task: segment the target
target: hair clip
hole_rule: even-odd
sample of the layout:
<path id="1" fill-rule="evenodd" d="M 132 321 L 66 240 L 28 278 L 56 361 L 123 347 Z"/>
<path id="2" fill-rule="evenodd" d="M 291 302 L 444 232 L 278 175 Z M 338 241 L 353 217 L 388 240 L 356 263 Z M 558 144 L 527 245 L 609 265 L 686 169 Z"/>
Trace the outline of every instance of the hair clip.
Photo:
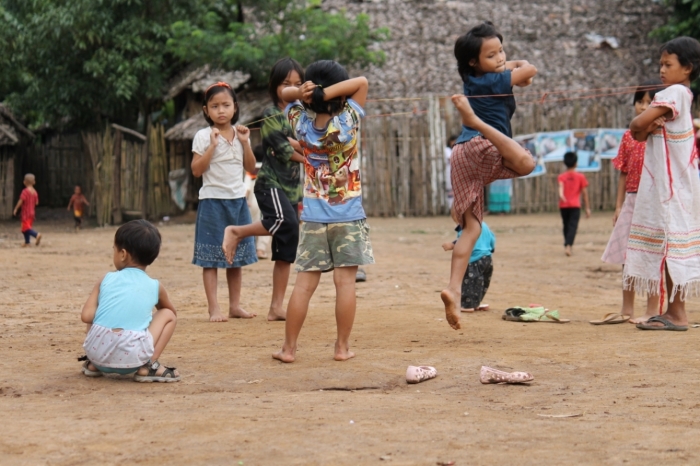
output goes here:
<path id="1" fill-rule="evenodd" d="M 316 88 L 317 87 L 321 89 L 323 89 L 323 86 L 320 84 L 316 84 Z"/>
<path id="2" fill-rule="evenodd" d="M 220 81 L 218 82 L 213 84 L 208 87 L 205 91 L 205 93 L 209 91 L 211 88 L 216 87 L 225 87 L 231 89 L 232 89 L 230 85 L 229 84 L 225 82 Z"/>

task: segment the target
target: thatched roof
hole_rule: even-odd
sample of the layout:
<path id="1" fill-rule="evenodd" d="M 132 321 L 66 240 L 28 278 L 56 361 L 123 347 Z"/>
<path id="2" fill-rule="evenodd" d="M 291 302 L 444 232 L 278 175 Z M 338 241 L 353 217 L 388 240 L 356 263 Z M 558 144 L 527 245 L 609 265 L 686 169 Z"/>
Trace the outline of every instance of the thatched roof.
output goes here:
<path id="1" fill-rule="evenodd" d="M 504 44 L 509 59 L 526 59 L 538 67 L 538 74 L 532 87 L 527 88 L 527 92 L 540 92 L 546 90 L 600 88 L 619 86 L 632 86 L 658 75 L 658 42 L 648 34 L 667 21 L 668 10 L 661 2 L 654 0 L 555 0 L 495 2 L 491 0 L 431 0 L 410 2 L 395 0 L 367 0 L 361 1 L 323 0 L 323 10 L 339 11 L 344 9 L 352 16 L 362 13 L 368 13 L 372 27 L 387 27 L 390 31 L 390 40 L 377 46 L 386 52 L 386 62 L 382 68 L 373 66 L 350 74 L 364 74 L 370 81 L 370 98 L 413 97 L 429 94 L 450 95 L 461 90 L 462 86 L 453 52 L 455 39 L 483 20 L 493 21 L 505 38 Z M 591 48 L 589 37 L 595 33 L 616 43 L 617 47 Z M 393 103 L 373 103 L 370 112 L 393 108 Z M 632 100 L 628 94 L 620 97 L 625 103 Z M 395 105 L 403 109 L 411 105 L 400 102 Z"/>
<path id="2" fill-rule="evenodd" d="M 30 139 L 34 139 L 34 134 L 25 127 L 17 120 L 9 109 L 2 104 L 0 104 L 0 146 L 7 145 L 15 145 L 19 143 L 22 135 Z"/>
<path id="3" fill-rule="evenodd" d="M 257 91 L 253 92 L 242 92 L 237 94 L 238 101 L 241 111 L 239 119 L 239 124 L 247 124 L 255 121 L 261 118 L 264 111 L 271 103 L 267 92 L 263 91 Z M 198 113 L 187 119 L 175 125 L 165 133 L 165 139 L 172 141 L 179 141 L 192 140 L 196 132 L 208 125 L 202 113 Z"/>
<path id="4" fill-rule="evenodd" d="M 188 88 L 197 93 L 204 92 L 208 86 L 220 81 L 226 82 L 236 89 L 247 82 L 250 78 L 249 74 L 238 71 L 212 70 L 209 64 L 195 69 L 190 69 L 183 72 L 174 79 L 171 83 L 168 92 L 163 96 L 163 101 L 167 101 L 175 97 Z"/>

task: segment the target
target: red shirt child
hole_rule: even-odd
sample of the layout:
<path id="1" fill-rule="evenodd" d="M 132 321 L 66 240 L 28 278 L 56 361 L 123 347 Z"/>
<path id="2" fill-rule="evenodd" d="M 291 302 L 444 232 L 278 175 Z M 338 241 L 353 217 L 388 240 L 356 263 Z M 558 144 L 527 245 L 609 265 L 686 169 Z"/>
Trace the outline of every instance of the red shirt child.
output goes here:
<path id="1" fill-rule="evenodd" d="M 584 192 L 584 201 L 586 205 L 587 216 L 590 216 L 590 209 L 588 205 L 588 198 L 586 189 L 588 185 L 588 181 L 584 175 L 575 171 L 575 166 L 573 169 L 569 169 L 558 176 L 558 181 L 560 189 L 560 193 L 559 208 L 581 208 L 581 193 Z"/>
<path id="2" fill-rule="evenodd" d="M 26 174 L 24 178 L 25 189 L 21 193 L 20 198 L 12 214 L 16 216 L 19 209 L 21 208 L 20 221 L 21 219 L 21 230 L 25 238 L 25 246 L 29 244 L 31 235 L 36 238 L 36 245 L 38 246 L 41 240 L 41 235 L 32 229 L 35 218 L 35 209 L 39 201 L 38 194 L 34 188 L 35 178 L 33 174 Z"/>
<path id="3" fill-rule="evenodd" d="M 586 217 L 590 217 L 590 208 L 587 190 L 588 182 L 583 174 L 576 172 L 577 160 L 577 155 L 573 152 L 567 152 L 564 157 L 564 164 L 568 167 L 566 171 L 558 176 L 559 194 L 559 206 L 563 223 L 564 243 L 566 255 L 570 256 L 572 253 L 572 249 L 577 231 L 580 214 L 581 203 L 580 198 L 582 193 L 584 198 Z"/>

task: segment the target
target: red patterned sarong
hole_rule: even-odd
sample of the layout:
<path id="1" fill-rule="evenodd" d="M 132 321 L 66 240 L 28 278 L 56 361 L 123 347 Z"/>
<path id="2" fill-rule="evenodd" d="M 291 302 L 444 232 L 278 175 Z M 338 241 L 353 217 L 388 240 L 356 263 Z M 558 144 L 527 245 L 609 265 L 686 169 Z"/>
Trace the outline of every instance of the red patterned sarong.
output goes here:
<path id="1" fill-rule="evenodd" d="M 484 187 L 495 180 L 514 178 L 520 176 L 503 165 L 503 159 L 494 145 L 483 136 L 477 136 L 466 142 L 455 145 L 452 152 L 451 161 L 451 180 L 454 193 L 454 202 L 452 212 L 452 219 L 464 228 L 463 222 L 464 214 L 471 208 L 476 218 L 481 222 L 483 218 L 484 202 Z"/>

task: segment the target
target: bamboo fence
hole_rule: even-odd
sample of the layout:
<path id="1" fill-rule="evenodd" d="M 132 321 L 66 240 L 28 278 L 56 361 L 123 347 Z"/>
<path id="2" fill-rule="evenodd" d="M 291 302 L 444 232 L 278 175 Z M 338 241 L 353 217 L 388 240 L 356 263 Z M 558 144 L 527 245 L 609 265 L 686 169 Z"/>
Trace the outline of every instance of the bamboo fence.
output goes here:
<path id="1" fill-rule="evenodd" d="M 0 219 L 11 219 L 14 206 L 13 204 L 15 192 L 15 159 L 13 147 L 9 146 L 0 146 Z"/>
<path id="2" fill-rule="evenodd" d="M 119 224 L 124 220 L 136 218 L 157 218 L 172 211 L 173 207 L 170 198 L 170 190 L 168 184 L 168 160 L 162 126 L 157 126 L 148 128 L 148 137 L 114 124 L 102 133 L 82 133 L 84 145 L 90 157 L 94 174 L 94 203 L 96 210 L 97 225 Z"/>
<path id="3" fill-rule="evenodd" d="M 461 119 L 448 98 L 431 96 L 423 106 L 426 110 L 385 115 L 369 115 L 363 122 L 361 130 L 361 156 L 363 172 L 363 203 L 368 216 L 428 216 L 449 214 L 446 198 L 445 182 L 446 162 L 444 151 L 448 134 L 458 135 L 461 130 Z M 579 128 L 625 128 L 633 115 L 631 105 L 620 103 L 591 102 L 584 104 L 577 101 L 566 107 L 554 104 L 534 105 L 519 108 L 512 121 L 514 135 Z M 543 176 L 513 180 L 512 212 L 525 213 L 556 210 L 558 195 L 557 175 L 563 170 L 563 163 L 551 163 L 546 165 L 547 173 Z M 618 175 L 609 160 L 601 160 L 601 171 L 585 173 L 590 185 L 589 192 L 592 208 L 598 210 L 614 209 Z"/>

